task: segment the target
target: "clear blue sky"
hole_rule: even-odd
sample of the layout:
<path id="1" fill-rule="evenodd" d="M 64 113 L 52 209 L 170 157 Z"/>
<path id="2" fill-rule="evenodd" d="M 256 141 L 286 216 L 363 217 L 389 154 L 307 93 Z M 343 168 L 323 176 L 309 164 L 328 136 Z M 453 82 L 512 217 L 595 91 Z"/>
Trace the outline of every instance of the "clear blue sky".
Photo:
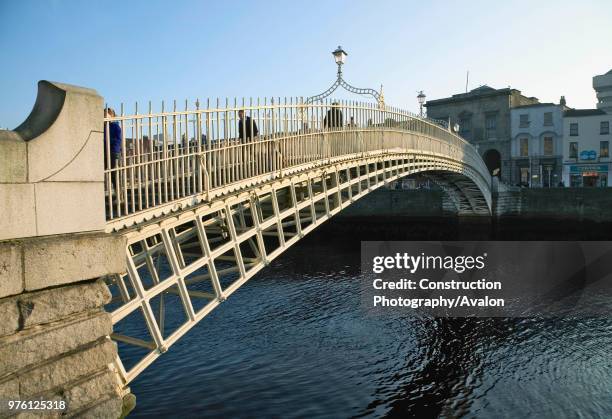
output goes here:
<path id="1" fill-rule="evenodd" d="M 28 116 L 36 96 L 36 81 L 46 79 L 95 88 L 109 104 L 118 107 L 119 102 L 179 100 L 209 97 L 311 95 L 326 89 L 333 81 L 336 71 L 330 51 L 341 44 L 349 54 L 344 77 L 356 86 L 377 88 L 383 83 L 387 103 L 416 111 L 416 91 L 423 89 L 430 100 L 464 91 L 466 71 L 470 70 L 470 89 L 485 83 L 496 88 L 511 86 L 543 101 L 557 101 L 563 93 L 571 107 L 586 108 L 596 106 L 591 77 L 612 69 L 612 0 L 554 1 L 344 1 L 134 1 L 0 0 L 0 53 L 2 57 L 0 84 L 0 128 L 14 128 Z"/>

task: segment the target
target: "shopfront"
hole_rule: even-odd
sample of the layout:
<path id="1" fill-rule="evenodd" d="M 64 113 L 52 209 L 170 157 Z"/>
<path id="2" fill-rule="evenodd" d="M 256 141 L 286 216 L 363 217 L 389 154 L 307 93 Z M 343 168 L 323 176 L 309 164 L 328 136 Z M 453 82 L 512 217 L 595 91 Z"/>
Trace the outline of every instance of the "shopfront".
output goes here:
<path id="1" fill-rule="evenodd" d="M 557 187 L 560 180 L 558 176 L 557 169 L 557 163 L 555 159 L 540 159 L 541 183 L 541 187 Z"/>
<path id="2" fill-rule="evenodd" d="M 570 165 L 570 187 L 604 187 L 608 186 L 608 178 L 609 164 L 581 164 L 579 165 Z"/>
<path id="3" fill-rule="evenodd" d="M 530 161 L 527 159 L 516 159 L 514 164 L 516 172 L 515 171 L 514 180 L 515 184 L 519 186 L 529 186 L 531 182 L 530 169 Z"/>
<path id="4" fill-rule="evenodd" d="M 557 160 L 555 159 L 539 159 L 541 160 L 516 159 L 514 162 L 514 174 L 513 181 L 515 185 L 529 187 L 543 187 L 547 188 L 559 186 L 561 180 Z"/>

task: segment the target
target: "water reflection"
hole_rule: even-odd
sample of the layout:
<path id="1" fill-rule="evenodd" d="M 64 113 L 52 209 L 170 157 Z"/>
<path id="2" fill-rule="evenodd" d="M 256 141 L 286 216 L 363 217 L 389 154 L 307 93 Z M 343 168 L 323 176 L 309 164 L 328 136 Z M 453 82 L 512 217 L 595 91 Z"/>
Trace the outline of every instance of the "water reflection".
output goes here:
<path id="1" fill-rule="evenodd" d="M 513 319 L 442 319 L 410 316 L 392 310 L 383 316 L 368 315 L 361 307 L 359 275 L 360 259 L 359 240 L 348 240 L 333 225 L 300 242 L 236 293 L 133 382 L 130 389 L 138 396 L 133 417 L 417 417 L 611 417 L 612 407 L 612 320 L 607 318 Z M 410 235 L 394 226 L 385 232 L 380 226 L 377 230 L 359 232 L 362 239 L 372 240 L 398 236 L 422 239 L 409 226 Z M 449 236 L 449 230 L 429 228 L 426 238 Z"/>

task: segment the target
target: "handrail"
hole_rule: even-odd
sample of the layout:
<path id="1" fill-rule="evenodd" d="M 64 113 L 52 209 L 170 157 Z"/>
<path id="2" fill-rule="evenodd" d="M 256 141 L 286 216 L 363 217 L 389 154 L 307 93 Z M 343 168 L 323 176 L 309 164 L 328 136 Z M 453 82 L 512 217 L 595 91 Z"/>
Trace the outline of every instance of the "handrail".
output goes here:
<path id="1" fill-rule="evenodd" d="M 351 157 L 365 153 L 392 149 L 417 150 L 424 153 L 437 153 L 461 160 L 480 174 L 485 185 L 491 188 L 487 169 L 475 148 L 463 139 L 434 121 L 394 107 L 350 101 L 329 101 L 307 104 L 300 98 L 274 98 L 229 104 L 227 99 L 223 108 L 218 99 L 212 108 L 208 100 L 205 109 L 199 109 L 199 101 L 194 109 L 177 110 L 175 105 L 171 111 L 152 112 L 150 105 L 148 113 L 105 117 L 105 183 L 107 218 L 109 222 L 187 197 L 201 195 L 208 197 L 211 191 L 264 175 L 282 176 L 283 170 L 306 164 L 324 165 L 332 158 Z M 121 128 L 120 145 L 121 155 L 112 154 L 110 132 L 116 132 L 116 125 Z M 245 123 L 243 128 L 238 112 L 244 113 Z M 388 136 L 380 136 L 384 132 L 396 133 Z"/>

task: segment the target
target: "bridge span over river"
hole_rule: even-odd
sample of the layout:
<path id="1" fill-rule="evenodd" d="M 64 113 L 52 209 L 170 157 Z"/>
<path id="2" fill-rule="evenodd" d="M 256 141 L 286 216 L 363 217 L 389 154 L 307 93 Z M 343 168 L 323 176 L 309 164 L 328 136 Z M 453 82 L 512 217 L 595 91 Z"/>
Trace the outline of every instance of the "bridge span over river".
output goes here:
<path id="1" fill-rule="evenodd" d="M 442 124 L 385 104 L 348 101 L 312 101 L 296 98 L 240 99 L 164 105 L 157 111 L 135 107 L 134 112 L 103 116 L 103 99 L 93 90 L 42 80 L 34 110 L 20 128 L 0 133 L 4 165 L 0 170 L 5 217 L 0 222 L 0 243 L 22 246 L 23 257 L 27 258 L 28 247 L 45 240 L 81 240 L 80 245 L 66 244 L 71 251 L 60 250 L 62 261 L 49 263 L 49 270 L 76 257 L 79 269 L 61 265 L 62 279 L 46 279 L 32 286 L 27 265 L 20 278 L 25 286 L 12 293 L 23 301 L 24 295 L 102 276 L 111 294 L 104 302 L 105 315 L 111 318 L 112 330 L 107 333 L 119 346 L 109 367 L 114 372 L 123 388 L 194 326 L 272 260 L 324 222 L 370 192 L 394 180 L 419 172 L 441 186 L 460 214 L 491 215 L 491 177 L 476 149 Z M 112 123 L 121 127 L 121 156 L 113 163 L 108 142 Z M 84 248 L 107 238 L 119 244 L 122 265 L 117 267 L 116 246 L 79 256 Z M 21 369 L 7 370 L 5 378 L 21 377 Z M 240 112 L 247 129 L 240 129 Z M 73 279 L 64 279 L 73 268 Z M 83 237 L 96 236 L 83 244 Z M 39 255 L 41 265 L 49 262 Z"/>

